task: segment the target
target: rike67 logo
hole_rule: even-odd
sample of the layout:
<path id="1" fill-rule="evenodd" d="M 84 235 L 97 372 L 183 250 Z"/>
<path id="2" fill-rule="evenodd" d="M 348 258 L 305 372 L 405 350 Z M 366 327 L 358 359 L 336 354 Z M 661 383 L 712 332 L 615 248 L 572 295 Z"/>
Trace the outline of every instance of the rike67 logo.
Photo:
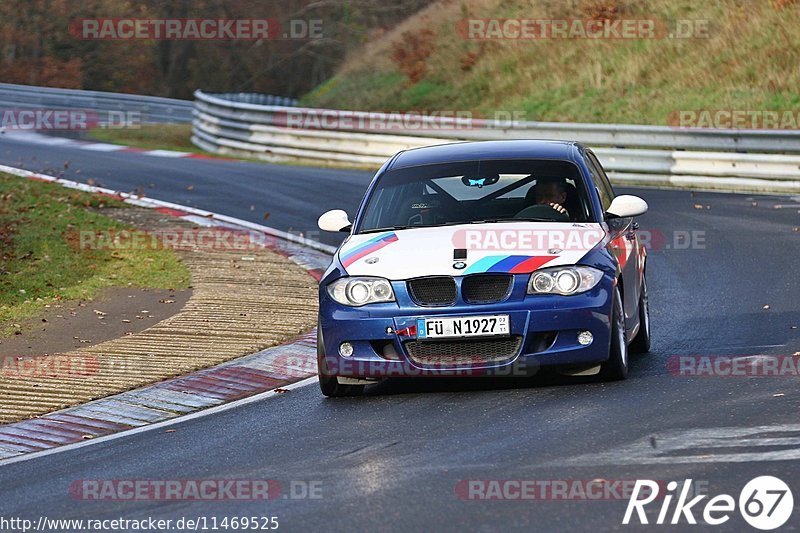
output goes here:
<path id="1" fill-rule="evenodd" d="M 699 513 L 704 523 L 710 525 L 720 525 L 726 523 L 737 509 L 745 521 L 751 526 L 760 530 L 773 530 L 785 524 L 792 514 L 794 502 L 791 490 L 781 479 L 771 476 L 759 476 L 749 481 L 740 492 L 737 503 L 733 496 L 726 494 L 717 495 L 705 501 L 708 495 L 696 495 L 690 499 L 691 479 L 686 479 L 680 487 L 677 481 L 672 481 L 667 484 L 665 494 L 660 494 L 661 485 L 653 480 L 637 480 L 630 498 L 622 523 L 627 524 L 635 523 L 650 524 L 644 507 L 658 499 L 661 505 L 654 523 L 660 525 L 667 524 L 676 525 L 681 523 L 698 524 L 695 513 Z"/>

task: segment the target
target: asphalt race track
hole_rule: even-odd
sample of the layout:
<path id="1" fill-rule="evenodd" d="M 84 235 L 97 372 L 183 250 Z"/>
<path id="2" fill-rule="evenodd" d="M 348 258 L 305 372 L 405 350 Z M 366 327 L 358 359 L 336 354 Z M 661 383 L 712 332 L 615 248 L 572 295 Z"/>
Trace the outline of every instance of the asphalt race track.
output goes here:
<path id="1" fill-rule="evenodd" d="M 465 501 L 468 480 L 608 481 L 650 479 L 664 483 L 692 478 L 708 495 L 731 494 L 736 500 L 745 483 L 756 476 L 775 475 L 791 484 L 800 478 L 800 392 L 797 375 L 750 377 L 680 375 L 675 364 L 677 356 L 789 355 L 800 351 L 800 297 L 797 264 L 800 257 L 800 198 L 636 189 L 651 206 L 639 224 L 652 235 L 647 269 L 654 337 L 652 353 L 632 359 L 629 380 L 608 385 L 546 375 L 530 380 L 390 381 L 371 388 L 363 398 L 324 400 L 315 384 L 223 412 L 174 424 L 174 432 L 157 429 L 0 467 L 0 516 L 67 518 L 182 518 L 266 515 L 278 517 L 281 530 L 549 531 L 630 529 L 621 524 L 628 500 L 612 497 L 599 500 Z M 142 186 L 151 197 L 200 207 L 284 229 L 311 231 L 320 212 L 339 206 L 353 213 L 371 173 L 237 162 L 163 159 L 128 153 L 104 153 L 20 143 L 7 136 L 0 140 L 0 163 L 56 173 L 69 163 L 63 177 L 129 191 Z M 68 489 L 76 480 L 210 479 L 277 479 L 287 496 L 305 481 L 318 488 L 321 498 L 282 498 L 267 502 L 85 501 L 71 497 Z M 784 530 L 800 529 L 800 490 L 795 483 L 795 514 Z M 749 527 L 736 511 L 721 530 L 744 530 Z M 662 499 L 647 507 L 650 521 L 655 521 Z M 693 509 L 695 518 L 701 521 L 704 501 Z M 336 235 L 321 238 L 335 244 Z"/>

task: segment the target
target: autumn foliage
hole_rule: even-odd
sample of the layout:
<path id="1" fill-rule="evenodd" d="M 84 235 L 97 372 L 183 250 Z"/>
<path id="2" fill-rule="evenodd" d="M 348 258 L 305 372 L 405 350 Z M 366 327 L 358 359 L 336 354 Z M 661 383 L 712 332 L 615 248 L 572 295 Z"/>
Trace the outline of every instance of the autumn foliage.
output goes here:
<path id="1" fill-rule="evenodd" d="M 336 0 L 321 2 L 310 0 L 283 0 L 279 3 L 257 0 L 65 0 L 1 0 L 0 5 L 0 82 L 124 92 L 190 98 L 195 89 L 223 92 L 246 91 L 298 96 L 327 79 L 348 53 L 363 43 L 369 34 L 389 28 L 432 0 L 409 0 L 391 6 L 379 0 Z M 276 19 L 286 24 L 289 20 L 321 21 L 323 37 L 315 39 L 223 40 L 210 41 L 174 40 L 80 40 L 68 30 L 79 19 L 114 19 L 174 19 L 206 18 L 221 19 Z"/>

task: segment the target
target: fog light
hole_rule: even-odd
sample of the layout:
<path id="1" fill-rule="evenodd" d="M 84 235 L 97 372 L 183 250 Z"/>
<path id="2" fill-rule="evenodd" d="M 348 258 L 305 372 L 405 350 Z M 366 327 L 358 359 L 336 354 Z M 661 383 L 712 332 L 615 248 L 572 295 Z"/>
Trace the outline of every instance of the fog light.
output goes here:
<path id="1" fill-rule="evenodd" d="M 587 346 L 593 342 L 593 334 L 589 331 L 581 331 L 578 335 L 577 339 L 579 343 L 584 346 Z"/>
<path id="2" fill-rule="evenodd" d="M 348 357 L 352 356 L 354 351 L 352 346 L 349 342 L 345 342 L 340 344 L 339 349 L 339 354 L 343 357 Z"/>

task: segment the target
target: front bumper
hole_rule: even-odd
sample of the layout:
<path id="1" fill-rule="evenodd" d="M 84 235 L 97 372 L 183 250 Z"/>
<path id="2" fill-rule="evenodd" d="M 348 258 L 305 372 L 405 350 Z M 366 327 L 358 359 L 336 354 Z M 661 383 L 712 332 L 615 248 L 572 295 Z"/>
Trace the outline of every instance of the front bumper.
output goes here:
<path id="1" fill-rule="evenodd" d="M 358 378 L 412 377 L 427 376 L 519 376 L 535 374 L 541 366 L 589 366 L 606 361 L 609 356 L 613 278 L 606 275 L 596 287 L 585 293 L 571 296 L 526 294 L 528 275 L 516 275 L 510 297 L 502 303 L 488 304 L 466 304 L 461 302 L 445 307 L 419 307 L 408 298 L 404 282 L 392 282 L 397 302 L 369 305 L 358 308 L 344 306 L 332 300 L 322 285 L 320 291 L 320 330 L 321 354 L 329 375 Z M 520 341 L 515 354 L 485 354 L 485 359 L 442 364 L 427 364 L 410 356 L 408 343 L 416 341 L 415 325 L 418 318 L 480 315 L 509 314 L 511 336 Z M 584 346 L 577 341 L 580 331 L 590 331 L 594 337 L 591 344 Z M 341 357 L 338 346 L 345 342 L 352 344 L 353 354 L 349 357 Z"/>

